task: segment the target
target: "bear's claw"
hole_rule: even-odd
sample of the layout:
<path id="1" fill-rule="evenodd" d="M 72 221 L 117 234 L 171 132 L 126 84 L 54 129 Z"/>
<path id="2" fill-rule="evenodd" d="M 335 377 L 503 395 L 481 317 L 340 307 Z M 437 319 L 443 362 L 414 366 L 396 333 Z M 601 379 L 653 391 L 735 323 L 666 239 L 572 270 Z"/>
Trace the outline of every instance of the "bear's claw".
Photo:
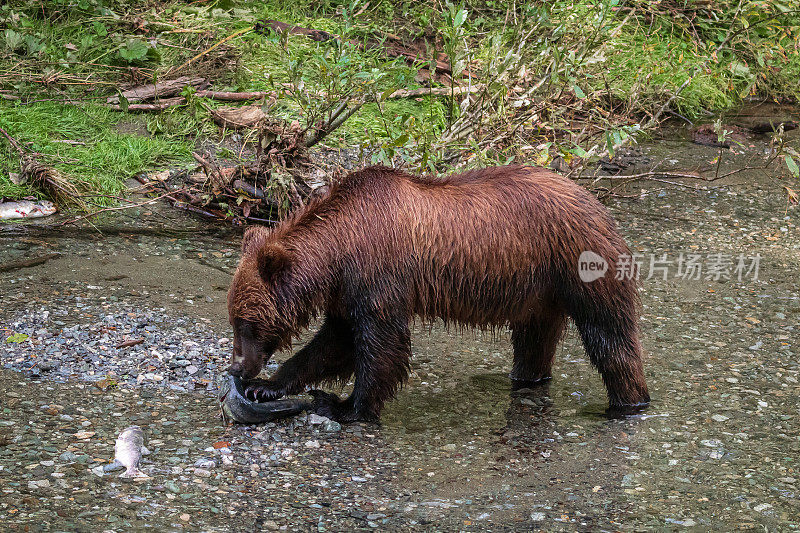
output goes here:
<path id="1" fill-rule="evenodd" d="M 245 385 L 245 397 L 249 400 L 256 402 L 262 402 L 273 401 L 282 398 L 286 394 L 284 390 L 276 385 L 275 383 L 268 380 L 253 380 Z"/>

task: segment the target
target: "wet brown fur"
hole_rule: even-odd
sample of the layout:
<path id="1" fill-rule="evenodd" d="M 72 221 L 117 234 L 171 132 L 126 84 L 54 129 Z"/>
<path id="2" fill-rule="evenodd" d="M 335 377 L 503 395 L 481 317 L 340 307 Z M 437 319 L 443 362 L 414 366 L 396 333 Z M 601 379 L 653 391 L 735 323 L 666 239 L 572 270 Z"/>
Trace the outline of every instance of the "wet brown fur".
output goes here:
<path id="1" fill-rule="evenodd" d="M 355 392 L 343 402 L 331 395 L 318 394 L 318 411 L 341 420 L 376 419 L 383 405 L 408 376 L 410 355 L 409 321 L 415 316 L 475 327 L 511 327 L 515 359 L 510 377 L 524 384 L 549 379 L 553 357 L 568 317 L 574 320 L 590 359 L 604 379 L 612 408 L 649 402 L 642 367 L 638 325 L 639 299 L 635 280 L 616 277 L 615 265 L 619 256 L 631 254 L 606 209 L 587 191 L 566 178 L 538 167 L 510 166 L 477 170 L 444 178 L 420 178 L 386 167 L 371 167 L 348 175 L 322 198 L 317 199 L 271 230 L 256 227 L 247 231 L 243 243 L 243 255 L 228 296 L 238 361 L 250 343 L 258 346 L 238 368 L 245 377 L 255 377 L 262 365 L 252 353 L 268 357 L 273 350 L 283 348 L 319 313 L 326 317 L 317 336 L 279 369 L 273 379 L 254 387 L 255 397 L 272 398 L 301 391 L 307 386 L 326 381 L 347 380 L 355 373 Z M 579 279 L 578 256 L 587 249 L 605 258 L 610 267 L 605 276 L 588 284 Z"/>

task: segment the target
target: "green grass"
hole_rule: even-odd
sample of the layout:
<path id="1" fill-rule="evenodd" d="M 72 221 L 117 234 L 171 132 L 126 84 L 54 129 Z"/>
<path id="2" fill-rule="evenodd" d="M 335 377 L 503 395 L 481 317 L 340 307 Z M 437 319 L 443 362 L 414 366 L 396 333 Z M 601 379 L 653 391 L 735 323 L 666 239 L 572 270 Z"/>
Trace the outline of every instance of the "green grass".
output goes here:
<path id="1" fill-rule="evenodd" d="M 499 33 L 506 50 L 514 46 L 514 28 L 505 25 L 510 5 L 516 6 L 519 19 L 546 10 L 543 28 L 526 50 L 533 81 L 544 72 L 555 72 L 553 88 L 579 86 L 593 106 L 609 108 L 608 97 L 591 97 L 611 90 L 615 106 L 624 101 L 628 117 L 645 116 L 671 96 L 689 76 L 695 76 L 673 105 L 676 111 L 692 118 L 738 105 L 746 95 L 756 94 L 769 98 L 800 98 L 800 56 L 797 52 L 800 15 L 790 13 L 769 21 L 768 10 L 781 10 L 781 2 L 718 0 L 710 8 L 692 11 L 690 3 L 556 1 L 522 3 L 503 0 L 470 0 L 464 4 L 469 13 L 458 41 L 460 57 L 472 62 L 474 72 L 499 53 L 488 42 Z M 85 101 L 115 93 L 117 87 L 152 81 L 232 33 L 267 18 L 344 35 L 346 41 L 384 33 L 416 37 L 438 35 L 440 48 L 448 31 L 444 4 L 375 0 L 355 6 L 349 1 L 214 0 L 209 2 L 132 0 L 11 0 L 0 5 L 0 89 L 25 99 L 64 98 Z M 0 126 L 89 191 L 110 196 L 121 192 L 124 179 L 142 170 L 189 157 L 190 148 L 198 137 L 214 137 L 219 131 L 204 108 L 194 104 L 141 118 L 91 105 L 74 106 L 42 102 L 23 105 L 0 99 Z M 302 78 L 308 92 L 337 95 L 352 89 L 373 95 L 389 88 L 417 88 L 412 68 L 349 45 L 338 50 L 333 42 L 318 43 L 301 36 L 289 36 L 285 43 L 253 31 L 228 42 L 180 73 L 209 77 L 218 90 L 268 90 Z M 420 99 L 366 104 L 325 142 L 334 146 L 397 143 L 408 132 L 405 143 L 431 142 L 447 125 L 446 99 Z M 7 174 L 18 171 L 18 157 L 0 137 L 0 196 L 17 197 L 37 192 L 11 183 Z M 332 103 L 315 98 L 306 103 L 285 99 L 273 108 L 275 115 L 303 123 Z M 119 132 L 116 123 L 133 119 L 145 125 L 149 135 Z M 737 32 L 712 62 L 707 58 L 733 31 Z M 386 77 L 365 81 L 357 76 L 378 71 Z M 691 22 L 671 14 L 684 8 L 693 16 Z M 595 40 L 584 57 L 579 51 L 591 35 Z M 345 17 L 342 9 L 362 10 L 357 17 Z M 87 143 L 81 147 L 57 142 L 73 139 Z"/>
<path id="2" fill-rule="evenodd" d="M 800 84 L 797 80 L 800 73 L 800 59 L 789 38 L 754 38 L 723 49 L 714 60 L 708 61 L 728 33 L 728 29 L 720 30 L 716 39 L 703 42 L 687 38 L 668 21 L 662 20 L 653 28 L 627 25 L 608 46 L 610 50 L 605 61 L 598 63 L 602 68 L 590 82 L 593 88 L 603 90 L 607 81 L 618 99 L 625 100 L 634 95 L 652 108 L 675 92 L 691 75 L 695 76 L 675 102 L 676 110 L 690 117 L 700 116 L 707 112 L 716 112 L 736 106 L 748 95 L 760 95 L 773 98 L 782 97 L 800 99 Z M 796 19 L 795 34 L 800 26 L 800 19 Z"/>
<path id="3" fill-rule="evenodd" d="M 615 96 L 624 101 L 632 97 L 638 98 L 644 106 L 652 106 L 670 96 L 700 67 L 707 56 L 688 43 L 674 41 L 664 37 L 622 33 L 614 43 L 611 52 L 602 64 L 605 70 L 602 77 L 593 78 L 593 89 L 604 90 L 605 81 L 609 83 Z M 717 64 L 708 69 L 702 69 L 682 92 L 675 104 L 676 110 L 693 117 L 699 115 L 704 110 L 714 111 L 728 108 L 734 105 L 739 99 L 735 90 L 735 80 L 726 65 Z"/>
<path id="4" fill-rule="evenodd" d="M 189 158 L 191 145 L 188 141 L 148 137 L 133 133 L 121 133 L 114 127 L 118 121 L 128 118 L 124 115 L 96 105 L 75 106 L 53 103 L 39 103 L 27 105 L 0 104 L 0 126 L 30 151 L 44 154 L 38 158 L 62 172 L 85 190 L 98 195 L 117 195 L 122 191 L 124 180 L 145 169 L 152 168 L 170 161 Z M 13 198 L 38 193 L 30 188 L 12 184 L 8 173 L 19 172 L 19 156 L 6 142 L 0 142 L 0 195 Z M 56 141 L 77 141 L 85 144 L 80 145 L 68 144 Z"/>

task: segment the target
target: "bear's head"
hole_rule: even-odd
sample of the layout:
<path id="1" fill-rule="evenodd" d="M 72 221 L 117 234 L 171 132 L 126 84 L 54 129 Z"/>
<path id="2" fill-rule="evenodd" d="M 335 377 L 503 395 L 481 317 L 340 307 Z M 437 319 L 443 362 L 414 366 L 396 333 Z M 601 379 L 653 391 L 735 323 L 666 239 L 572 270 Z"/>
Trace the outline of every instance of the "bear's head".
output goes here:
<path id="1" fill-rule="evenodd" d="M 242 257 L 228 293 L 228 305 L 229 321 L 234 331 L 233 352 L 229 373 L 247 379 L 253 378 L 259 374 L 264 364 L 274 352 L 289 346 L 293 332 L 293 325 L 287 321 L 287 306 L 283 280 L 291 265 L 291 254 L 278 242 L 270 241 L 268 229 L 257 227 L 246 231 L 242 244 Z"/>

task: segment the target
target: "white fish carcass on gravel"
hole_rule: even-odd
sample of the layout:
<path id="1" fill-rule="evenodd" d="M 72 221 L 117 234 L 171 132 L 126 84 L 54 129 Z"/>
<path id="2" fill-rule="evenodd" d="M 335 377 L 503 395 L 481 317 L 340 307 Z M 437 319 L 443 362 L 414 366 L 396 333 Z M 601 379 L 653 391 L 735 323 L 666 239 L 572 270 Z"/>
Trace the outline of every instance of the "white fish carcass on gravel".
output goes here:
<path id="1" fill-rule="evenodd" d="M 36 218 L 49 216 L 57 212 L 55 205 L 51 202 L 45 201 L 34 202 L 29 200 L 19 200 L 21 201 L 4 202 L 0 202 L 0 220 L 6 220 L 28 218 Z"/>
<path id="2" fill-rule="evenodd" d="M 115 457 L 116 461 L 123 465 L 127 470 L 118 477 L 123 478 L 147 478 L 148 476 L 139 469 L 139 463 L 142 456 L 144 445 L 144 434 L 139 426 L 131 426 L 122 431 L 116 440 L 115 449 Z"/>

